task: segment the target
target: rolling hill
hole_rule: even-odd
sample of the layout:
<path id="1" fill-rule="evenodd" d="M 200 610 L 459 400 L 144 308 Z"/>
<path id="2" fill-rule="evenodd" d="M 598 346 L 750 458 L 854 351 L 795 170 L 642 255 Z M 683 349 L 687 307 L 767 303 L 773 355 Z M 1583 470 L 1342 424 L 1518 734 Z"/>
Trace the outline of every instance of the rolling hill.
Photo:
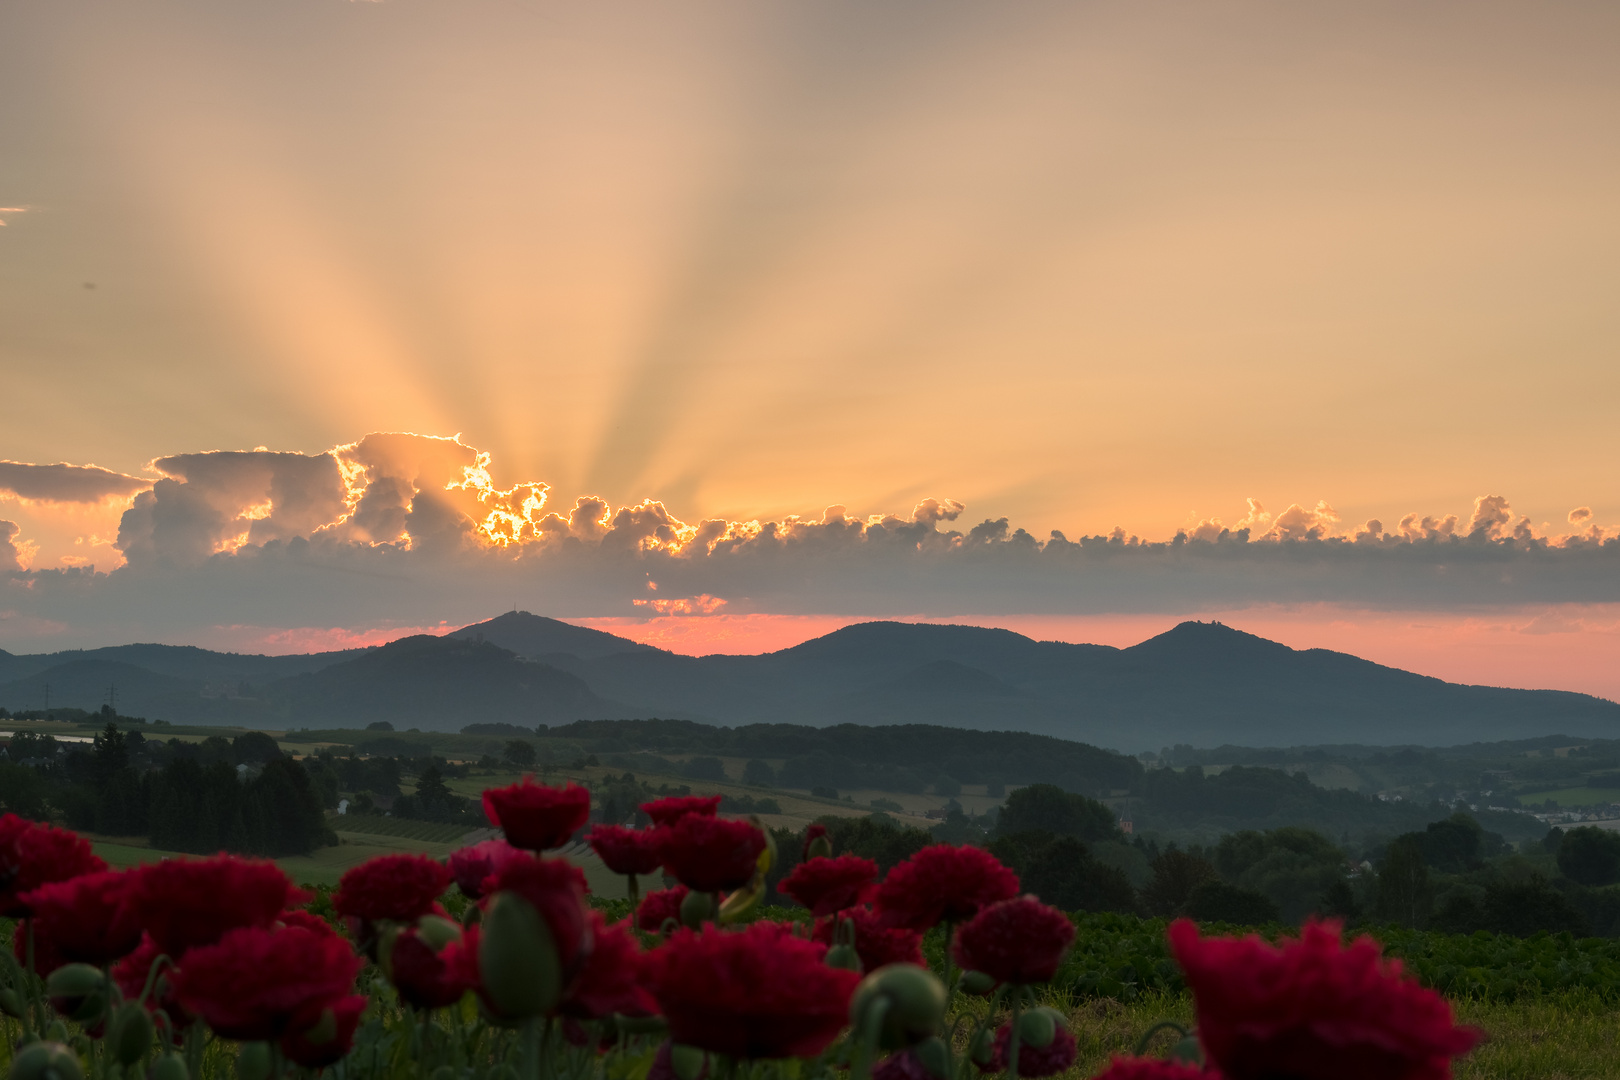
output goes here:
<path id="1" fill-rule="evenodd" d="M 1347 743 L 1448 745 L 1552 735 L 1620 737 L 1620 704 L 1576 693 L 1458 685 L 1325 650 L 1297 650 L 1220 624 L 1188 622 L 1130 648 L 1039 642 L 1006 629 L 884 622 L 854 625 L 776 653 L 753 656 L 683 656 L 525 612 L 511 612 L 442 637 L 413 637 L 375 649 L 294 657 L 242 657 L 148 645 L 40 658 L 0 656 L 0 706 L 37 709 L 43 681 L 51 681 L 53 703 L 96 708 L 116 681 L 122 711 L 185 722 L 201 719 L 282 726 L 359 726 L 381 719 L 426 730 L 456 730 L 468 723 L 497 721 L 531 726 L 589 719 L 659 716 L 725 724 L 927 724 L 1040 733 L 1131 751 L 1177 745 L 1292 746 Z"/>

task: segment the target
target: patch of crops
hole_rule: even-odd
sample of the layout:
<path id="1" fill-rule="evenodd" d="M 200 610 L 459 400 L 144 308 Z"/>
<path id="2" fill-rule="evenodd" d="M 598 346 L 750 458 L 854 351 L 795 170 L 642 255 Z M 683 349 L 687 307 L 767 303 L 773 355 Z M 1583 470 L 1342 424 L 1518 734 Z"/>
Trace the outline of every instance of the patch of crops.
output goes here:
<path id="1" fill-rule="evenodd" d="M 334 830 L 350 833 L 401 838 L 438 843 L 458 843 L 469 830 L 463 825 L 445 824 L 377 815 L 360 815 L 348 814 L 332 820 Z"/>

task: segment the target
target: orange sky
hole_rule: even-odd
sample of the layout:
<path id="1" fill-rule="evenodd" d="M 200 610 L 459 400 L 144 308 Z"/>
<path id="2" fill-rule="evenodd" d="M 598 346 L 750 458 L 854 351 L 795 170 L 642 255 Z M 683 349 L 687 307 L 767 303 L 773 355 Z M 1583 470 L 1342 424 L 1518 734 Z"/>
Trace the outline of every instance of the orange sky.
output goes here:
<path id="1" fill-rule="evenodd" d="M 1039 538 L 1127 532 L 1162 541 L 1182 529 L 1324 503 L 1348 537 L 1367 520 L 1469 513 L 1480 495 L 1500 494 L 1543 535 L 1620 519 L 1612 419 L 1620 388 L 1620 9 L 1602 3 L 1361 5 L 897 2 L 871 5 L 705 2 L 668 6 L 297 0 L 265 7 L 162 0 L 134 8 L 32 4 L 12 12 L 0 48 L 0 459 L 97 465 L 149 479 L 160 455 L 260 448 L 316 455 L 381 430 L 453 435 L 490 454 L 494 485 L 550 484 L 549 512 L 591 495 L 616 508 L 655 498 L 683 522 L 901 514 L 930 496 L 967 505 L 958 527 L 1003 517 Z M 0 492 L 20 566 L 115 568 L 127 491 L 97 504 L 29 501 Z M 0 597 L 0 648 L 56 632 L 87 641 L 98 613 Z M 385 624 L 436 626 L 448 613 L 421 611 L 266 623 L 268 633 L 368 633 Z M 1545 645 L 1527 678 L 1598 681 L 1614 640 L 1578 621 L 1582 675 Z M 724 616 L 815 618 L 802 610 L 749 610 L 737 593 L 704 634 L 723 641 Z M 1373 622 L 1412 657 L 1442 658 L 1399 618 Z M 557 612 L 584 619 L 646 616 L 618 596 Z M 1129 622 L 1065 624 L 1102 641 L 1150 630 Z M 161 626 L 236 625 L 238 612 L 198 611 Z M 1471 612 L 1456 611 L 1455 655 L 1477 655 Z M 1232 610 L 1229 600 L 1170 600 L 1157 613 Z M 251 542 L 296 533 L 283 507 Z M 747 622 L 750 642 L 795 633 Z M 1534 603 L 1604 601 L 1564 590 Z"/>

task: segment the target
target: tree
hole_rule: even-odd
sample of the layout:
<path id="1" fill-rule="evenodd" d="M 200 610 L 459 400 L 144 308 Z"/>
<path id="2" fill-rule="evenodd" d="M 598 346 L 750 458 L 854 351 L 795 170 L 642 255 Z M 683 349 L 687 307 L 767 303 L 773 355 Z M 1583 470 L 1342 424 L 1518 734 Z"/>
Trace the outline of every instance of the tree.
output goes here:
<path id="1" fill-rule="evenodd" d="M 1573 881 L 1583 885 L 1596 886 L 1613 884 L 1620 880 L 1620 834 L 1591 826 L 1584 826 L 1567 830 L 1557 850 L 1557 862 L 1560 872 Z"/>
<path id="2" fill-rule="evenodd" d="M 416 787 L 416 796 L 424 811 L 449 809 L 455 797 L 444 781 L 442 774 L 436 765 L 430 763 L 419 775 Z"/>
<path id="3" fill-rule="evenodd" d="M 536 759 L 535 750 L 533 744 L 523 740 L 513 740 L 508 742 L 503 752 L 503 758 L 508 764 L 524 768 L 532 767 Z"/>
<path id="4" fill-rule="evenodd" d="M 270 736 L 262 732 L 247 732 L 236 737 L 232 743 L 232 753 L 235 764 L 262 764 L 281 757 L 282 753 L 276 741 Z"/>
<path id="5" fill-rule="evenodd" d="M 768 762 L 757 758 L 748 760 L 745 765 L 742 780 L 744 784 L 756 786 L 774 787 L 777 779 L 775 769 L 770 766 Z"/>
<path id="6" fill-rule="evenodd" d="M 1560 891 L 1539 874 L 1532 874 L 1526 881 L 1502 882 L 1487 886 L 1481 906 L 1482 928 L 1491 932 L 1526 937 L 1541 931 L 1552 933 L 1568 932 L 1578 937 L 1590 936 L 1591 930 L 1587 920 Z"/>
<path id="7" fill-rule="evenodd" d="M 682 774 L 685 778 L 702 781 L 723 782 L 727 780 L 724 764 L 719 758 L 710 756 L 697 756 L 688 760 L 682 769 Z"/>
<path id="8" fill-rule="evenodd" d="M 1433 902 L 1433 892 L 1420 843 L 1409 833 L 1392 842 L 1379 872 L 1376 908 L 1380 917 L 1414 927 L 1427 920 Z"/>
<path id="9" fill-rule="evenodd" d="M 1204 882 L 1217 879 L 1219 875 L 1214 864 L 1202 856 L 1172 848 L 1160 853 L 1152 863 L 1152 877 L 1141 893 L 1143 905 L 1150 914 L 1165 916 L 1178 915 L 1182 913 L 1193 891 Z"/>
<path id="10" fill-rule="evenodd" d="M 1246 830 L 1224 836 L 1214 849 L 1213 860 L 1223 879 L 1230 883 L 1262 893 L 1278 907 L 1283 921 L 1297 923 L 1319 908 L 1322 895 L 1342 876 L 1343 852 L 1325 836 L 1310 829 L 1284 827 L 1263 832 Z"/>
<path id="11" fill-rule="evenodd" d="M 1278 922 L 1282 918 L 1276 905 L 1264 894 L 1218 880 L 1208 880 L 1197 886 L 1189 896 L 1185 909 L 1188 916 L 1201 922 L 1220 922 L 1251 926 Z"/>
<path id="12" fill-rule="evenodd" d="M 1114 812 L 1102 803 L 1078 794 L 1071 793 L 1051 784 L 1032 784 L 1015 791 L 1009 796 L 998 821 L 998 834 L 1009 836 L 1028 831 L 1044 831 L 1091 841 L 1122 838 Z"/>
<path id="13" fill-rule="evenodd" d="M 395 729 L 393 724 L 388 721 L 375 721 L 367 724 L 365 730 L 370 731 L 393 732 Z"/>

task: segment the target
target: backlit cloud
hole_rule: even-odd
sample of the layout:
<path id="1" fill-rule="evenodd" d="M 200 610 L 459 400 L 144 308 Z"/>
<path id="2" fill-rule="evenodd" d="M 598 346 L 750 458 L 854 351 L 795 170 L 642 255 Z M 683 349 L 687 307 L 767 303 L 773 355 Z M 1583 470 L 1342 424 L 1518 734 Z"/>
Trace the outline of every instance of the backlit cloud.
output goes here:
<path id="1" fill-rule="evenodd" d="M 1264 604 L 1345 603 L 1392 610 L 1441 610 L 1551 603 L 1620 601 L 1620 539 L 1584 506 L 1570 513 L 1571 532 L 1535 527 L 1500 494 L 1481 495 L 1466 514 L 1409 512 L 1390 530 L 1379 520 L 1346 524 L 1326 501 L 1293 503 L 1275 514 L 1254 499 L 1230 525 L 1211 517 L 1167 537 L 1141 537 L 1121 527 L 1072 539 L 1057 531 L 1039 538 L 1004 516 L 973 521 L 960 501 L 927 497 L 907 511 L 860 515 L 841 505 L 778 520 L 682 519 L 656 498 L 620 507 L 588 494 L 552 509 L 550 486 L 538 480 L 506 485 L 490 455 L 455 438 L 380 432 L 324 452 L 228 451 L 172 455 L 152 461 L 160 480 L 135 494 L 119 525 L 116 544 L 125 564 L 105 574 L 54 553 L 34 561 L 34 545 L 12 524 L 0 529 L 1 608 L 45 625 L 152 635 L 196 626 L 415 626 L 476 618 L 514 606 L 571 617 L 788 614 L 887 615 L 1072 614 L 1226 610 Z M 117 493 L 140 481 L 96 470 L 15 465 L 12 473 L 38 484 L 37 477 L 78 478 L 84 490 Z"/>
<path id="2" fill-rule="evenodd" d="M 123 474 L 95 466 L 84 466 L 61 463 L 40 465 L 0 460 L 0 499 L 11 498 L 50 503 L 91 503 L 113 498 L 124 497 L 150 486 L 153 480 Z"/>

